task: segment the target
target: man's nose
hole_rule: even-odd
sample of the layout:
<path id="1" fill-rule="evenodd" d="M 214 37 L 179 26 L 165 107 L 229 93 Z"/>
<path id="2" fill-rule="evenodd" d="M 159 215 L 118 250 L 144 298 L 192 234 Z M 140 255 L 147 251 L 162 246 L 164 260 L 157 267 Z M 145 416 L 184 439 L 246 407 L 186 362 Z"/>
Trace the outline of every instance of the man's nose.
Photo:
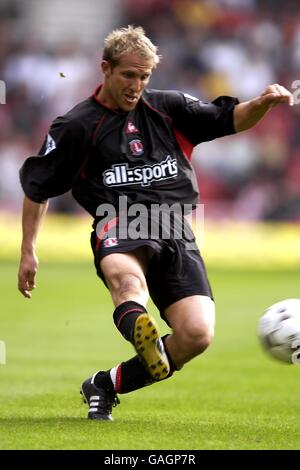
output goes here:
<path id="1" fill-rule="evenodd" d="M 138 79 L 134 79 L 134 81 L 133 79 L 130 85 L 130 89 L 133 91 L 137 92 L 141 90 L 142 88 L 142 80 Z"/>

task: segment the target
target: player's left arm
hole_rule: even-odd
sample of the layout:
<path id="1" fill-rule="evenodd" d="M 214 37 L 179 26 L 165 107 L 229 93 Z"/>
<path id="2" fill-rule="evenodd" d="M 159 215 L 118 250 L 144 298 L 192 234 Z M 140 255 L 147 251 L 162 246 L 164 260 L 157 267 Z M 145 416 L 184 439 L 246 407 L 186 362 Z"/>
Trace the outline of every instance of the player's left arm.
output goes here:
<path id="1" fill-rule="evenodd" d="M 249 101 L 240 103 L 235 106 L 233 117 L 234 121 L 234 128 L 237 133 L 248 129 L 256 125 L 272 107 L 282 103 L 287 103 L 292 107 L 294 103 L 293 95 L 284 87 L 278 84 L 274 84 L 267 87 L 260 96 L 254 98 Z"/>

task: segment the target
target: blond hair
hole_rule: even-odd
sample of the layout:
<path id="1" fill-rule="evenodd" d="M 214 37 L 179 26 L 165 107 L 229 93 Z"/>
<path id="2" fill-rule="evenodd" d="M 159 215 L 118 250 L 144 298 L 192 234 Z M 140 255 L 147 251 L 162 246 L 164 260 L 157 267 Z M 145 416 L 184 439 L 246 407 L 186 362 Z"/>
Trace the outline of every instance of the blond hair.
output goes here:
<path id="1" fill-rule="evenodd" d="M 111 63 L 112 68 L 118 64 L 118 63 L 123 53 L 131 53 L 136 54 L 146 59 L 152 59 L 155 67 L 160 61 L 161 57 L 157 52 L 158 49 L 145 34 L 143 27 L 135 27 L 130 25 L 126 28 L 124 27 L 113 31 L 104 39 L 103 59 Z"/>

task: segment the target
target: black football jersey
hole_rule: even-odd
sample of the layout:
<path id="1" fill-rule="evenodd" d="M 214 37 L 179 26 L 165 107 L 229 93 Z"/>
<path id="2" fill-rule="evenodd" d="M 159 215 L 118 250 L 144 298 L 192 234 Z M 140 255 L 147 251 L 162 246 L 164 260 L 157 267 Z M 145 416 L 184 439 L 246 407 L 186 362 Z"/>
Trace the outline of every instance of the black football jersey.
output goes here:
<path id="1" fill-rule="evenodd" d="M 117 207 L 120 196 L 127 196 L 128 205 L 135 203 L 152 204 L 196 204 L 198 200 L 198 190 L 195 176 L 190 161 L 193 147 L 203 142 L 234 133 L 233 120 L 233 108 L 239 101 L 235 98 L 223 96 L 210 103 L 204 103 L 189 95 L 176 91 L 145 90 L 135 109 L 130 112 L 108 109 L 96 99 L 98 88 L 94 95 L 77 105 L 69 112 L 53 121 L 48 134 L 38 155 L 27 158 L 20 171 L 20 178 L 23 189 L 28 198 L 36 202 L 42 202 L 71 190 L 75 199 L 94 217 L 98 206 L 104 203 L 110 203 Z"/>

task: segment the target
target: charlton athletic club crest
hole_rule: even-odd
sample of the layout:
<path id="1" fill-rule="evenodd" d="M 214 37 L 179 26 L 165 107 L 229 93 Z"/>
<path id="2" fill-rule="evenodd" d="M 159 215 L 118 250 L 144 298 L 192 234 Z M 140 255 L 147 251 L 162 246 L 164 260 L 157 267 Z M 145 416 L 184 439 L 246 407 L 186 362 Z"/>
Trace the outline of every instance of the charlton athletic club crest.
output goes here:
<path id="1" fill-rule="evenodd" d="M 143 154 L 144 152 L 143 145 L 140 139 L 135 139 L 131 141 L 130 140 L 129 144 L 131 152 L 134 156 L 139 156 Z"/>

